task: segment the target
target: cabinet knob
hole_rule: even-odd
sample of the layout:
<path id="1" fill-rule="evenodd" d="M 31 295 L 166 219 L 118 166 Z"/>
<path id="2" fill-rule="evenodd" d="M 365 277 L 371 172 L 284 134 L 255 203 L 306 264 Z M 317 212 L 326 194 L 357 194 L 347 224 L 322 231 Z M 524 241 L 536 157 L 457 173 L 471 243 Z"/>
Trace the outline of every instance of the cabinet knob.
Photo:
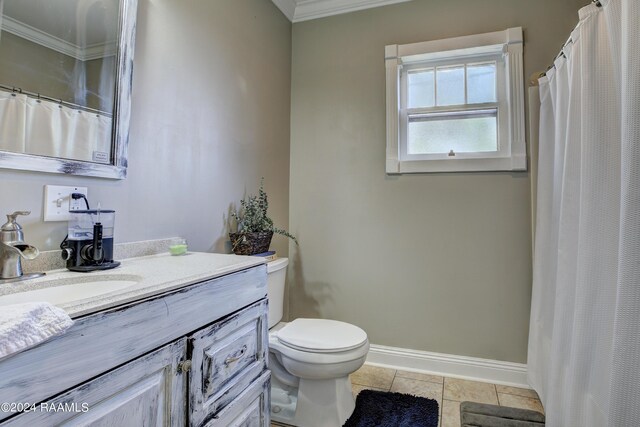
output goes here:
<path id="1" fill-rule="evenodd" d="M 181 362 L 180 362 L 177 367 L 177 372 L 180 373 L 188 373 L 192 365 L 192 361 L 190 360 L 186 360 Z"/>

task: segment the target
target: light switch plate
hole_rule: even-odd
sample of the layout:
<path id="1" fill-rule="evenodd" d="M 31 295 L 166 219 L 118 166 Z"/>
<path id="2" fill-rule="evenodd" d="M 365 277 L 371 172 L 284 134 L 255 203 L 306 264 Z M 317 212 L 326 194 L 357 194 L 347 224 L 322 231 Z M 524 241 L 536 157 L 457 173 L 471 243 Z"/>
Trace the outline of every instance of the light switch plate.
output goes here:
<path id="1" fill-rule="evenodd" d="M 62 186 L 45 185 L 44 192 L 44 221 L 66 221 L 70 219 L 69 211 L 87 209 L 83 199 L 79 199 L 75 200 L 71 198 L 71 193 L 81 193 L 88 197 L 88 191 L 87 187 Z"/>

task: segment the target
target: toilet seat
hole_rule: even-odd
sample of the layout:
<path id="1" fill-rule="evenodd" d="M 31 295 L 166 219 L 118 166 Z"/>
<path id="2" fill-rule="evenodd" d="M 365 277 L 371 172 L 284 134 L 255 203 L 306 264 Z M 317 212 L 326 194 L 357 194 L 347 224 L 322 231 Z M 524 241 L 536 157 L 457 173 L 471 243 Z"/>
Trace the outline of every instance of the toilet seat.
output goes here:
<path id="1" fill-rule="evenodd" d="M 314 365 L 333 365 L 350 362 L 365 357 L 369 349 L 369 344 L 366 332 L 355 326 L 343 322 L 321 319 L 297 319 L 291 322 L 275 328 L 269 334 L 269 345 L 270 351 L 278 353 L 289 359 Z M 305 328 L 310 325 L 310 329 Z"/>
<path id="2" fill-rule="evenodd" d="M 367 342 L 367 335 L 363 330 L 356 326 L 348 323 L 332 320 L 324 319 L 313 319 L 299 318 L 289 323 L 274 334 L 280 342 L 286 346 L 299 351 L 317 353 L 329 353 L 344 352 L 360 348 Z"/>

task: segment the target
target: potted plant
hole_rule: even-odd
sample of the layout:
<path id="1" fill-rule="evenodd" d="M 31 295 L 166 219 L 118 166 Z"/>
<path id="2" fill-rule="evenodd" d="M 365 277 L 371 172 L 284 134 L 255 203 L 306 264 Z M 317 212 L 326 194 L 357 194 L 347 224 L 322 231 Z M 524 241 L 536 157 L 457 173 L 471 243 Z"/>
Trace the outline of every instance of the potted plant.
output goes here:
<path id="1" fill-rule="evenodd" d="M 272 220 L 267 216 L 268 202 L 266 193 L 263 187 L 264 183 L 264 179 L 262 179 L 260 188 L 257 196 L 251 195 L 240 201 L 240 209 L 235 212 L 231 212 L 231 217 L 235 219 L 237 224 L 237 232 L 233 233 L 229 233 L 233 252 L 238 255 L 254 255 L 268 251 L 272 237 L 274 233 L 280 234 L 291 239 L 297 244 L 297 239 L 286 231 L 275 227 Z"/>

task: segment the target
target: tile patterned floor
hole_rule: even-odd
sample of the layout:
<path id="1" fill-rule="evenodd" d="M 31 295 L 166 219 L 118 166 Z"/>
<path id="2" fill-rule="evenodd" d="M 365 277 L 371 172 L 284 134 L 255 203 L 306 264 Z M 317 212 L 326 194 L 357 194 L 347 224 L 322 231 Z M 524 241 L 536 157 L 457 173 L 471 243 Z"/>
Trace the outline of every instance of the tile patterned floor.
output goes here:
<path id="1" fill-rule="evenodd" d="M 365 365 L 351 376 L 352 388 L 355 397 L 362 389 L 368 389 L 406 393 L 434 399 L 438 402 L 440 410 L 440 418 L 439 427 L 460 427 L 460 418 L 459 409 L 461 401 L 470 401 L 495 404 L 544 412 L 542 405 L 535 391 L 531 390 L 439 376 L 384 368 L 369 365 Z"/>

